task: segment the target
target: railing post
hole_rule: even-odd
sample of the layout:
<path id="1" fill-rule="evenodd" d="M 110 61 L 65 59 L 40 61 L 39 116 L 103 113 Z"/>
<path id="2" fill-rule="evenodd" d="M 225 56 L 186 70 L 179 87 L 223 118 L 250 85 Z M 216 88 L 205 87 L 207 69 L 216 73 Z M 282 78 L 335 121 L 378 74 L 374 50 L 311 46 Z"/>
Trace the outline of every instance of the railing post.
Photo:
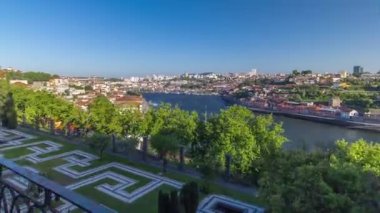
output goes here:
<path id="1" fill-rule="evenodd" d="M 44 198 L 44 205 L 46 206 L 50 206 L 51 204 L 51 191 L 47 189 L 45 189 Z"/>
<path id="2" fill-rule="evenodd" d="M 167 166 L 168 162 L 166 158 L 163 158 L 163 171 L 161 172 L 166 173 L 167 171 Z"/>
<path id="3" fill-rule="evenodd" d="M 147 159 L 148 142 L 148 137 L 146 136 L 143 137 L 142 152 L 143 150 L 142 156 L 144 161 L 148 160 Z"/>
<path id="4" fill-rule="evenodd" d="M 66 136 L 69 137 L 70 137 L 71 132 L 70 131 L 70 125 L 69 121 L 66 125 Z"/>
<path id="5" fill-rule="evenodd" d="M 36 130 L 39 130 L 39 118 L 37 115 L 34 119 L 34 125 Z"/>
<path id="6" fill-rule="evenodd" d="M 53 136 L 55 133 L 55 124 L 54 119 L 50 119 L 50 131 Z"/>
<path id="7" fill-rule="evenodd" d="M 178 167 L 179 170 L 183 170 L 184 166 L 184 157 L 185 151 L 184 147 L 185 148 L 184 146 L 180 146 L 179 153 L 180 161 Z"/>
<path id="8" fill-rule="evenodd" d="M 26 118 L 25 111 L 22 116 L 22 125 L 25 126 L 26 126 Z"/>
<path id="9" fill-rule="evenodd" d="M 230 178 L 231 173 L 230 168 L 231 170 L 230 166 L 231 167 L 232 156 L 230 154 L 226 154 L 225 157 L 226 160 L 225 165 L 225 179 L 228 181 Z"/>
<path id="10" fill-rule="evenodd" d="M 115 153 L 117 152 L 116 147 L 116 143 L 115 134 L 113 134 L 111 135 L 112 139 L 112 152 Z"/>

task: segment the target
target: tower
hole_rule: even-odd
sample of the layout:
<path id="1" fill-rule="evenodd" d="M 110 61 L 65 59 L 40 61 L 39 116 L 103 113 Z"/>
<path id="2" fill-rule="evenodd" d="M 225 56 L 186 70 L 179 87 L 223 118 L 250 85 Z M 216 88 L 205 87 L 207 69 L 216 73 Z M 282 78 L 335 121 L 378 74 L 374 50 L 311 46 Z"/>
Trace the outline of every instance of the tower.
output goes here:
<path id="1" fill-rule="evenodd" d="M 364 70 L 363 72 L 363 67 L 359 66 L 354 66 L 353 69 L 353 74 L 355 77 L 359 77 L 363 74 Z"/>

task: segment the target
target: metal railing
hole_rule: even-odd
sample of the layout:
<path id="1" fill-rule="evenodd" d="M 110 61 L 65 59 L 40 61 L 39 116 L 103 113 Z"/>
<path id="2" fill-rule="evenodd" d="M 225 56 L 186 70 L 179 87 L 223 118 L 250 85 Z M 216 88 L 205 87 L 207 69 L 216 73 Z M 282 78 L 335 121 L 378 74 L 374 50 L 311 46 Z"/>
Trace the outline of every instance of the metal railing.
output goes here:
<path id="1" fill-rule="evenodd" d="M 73 210 L 76 212 L 82 212 L 105 213 L 112 212 L 111 210 L 95 202 L 56 183 L 38 174 L 18 165 L 12 161 L 0 157 L 0 212 L 4 212 L 8 213 L 19 212 L 70 212 Z"/>

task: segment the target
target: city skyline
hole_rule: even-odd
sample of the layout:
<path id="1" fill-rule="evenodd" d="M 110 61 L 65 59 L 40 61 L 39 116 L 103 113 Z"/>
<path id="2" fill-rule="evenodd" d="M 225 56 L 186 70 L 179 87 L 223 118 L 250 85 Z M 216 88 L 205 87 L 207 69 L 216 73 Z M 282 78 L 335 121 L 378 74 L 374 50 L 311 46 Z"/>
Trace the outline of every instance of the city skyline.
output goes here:
<path id="1" fill-rule="evenodd" d="M 20 1 L 16 2 L 0 1 L 3 11 L 0 17 L 0 21 L 3 31 L 0 35 L 1 46 L 0 51 L 0 64 L 4 67 L 11 66 L 27 71 L 32 70 L 67 75 L 102 75 L 108 77 L 161 74 L 180 74 L 186 72 L 215 72 L 220 73 L 249 71 L 253 68 L 258 68 L 262 72 L 289 72 L 294 69 L 304 70 L 309 69 L 321 72 L 336 72 L 340 70 L 352 71 L 352 66 L 357 65 L 364 67 L 364 71 L 377 72 L 380 68 L 378 48 L 380 48 L 380 2 L 374 0 L 358 1 L 336 1 L 332 2 L 323 0 L 318 2 L 294 1 L 205 1 L 178 2 L 172 1 L 141 1 L 137 2 L 113 1 L 102 2 L 96 1 L 53 1 Z"/>
<path id="2" fill-rule="evenodd" d="M 319 72 L 314 70 L 300 69 L 294 69 L 289 71 L 281 72 L 262 72 L 261 70 L 254 68 L 250 70 L 239 71 L 223 72 L 194 72 L 172 73 L 158 73 L 136 74 L 128 74 L 120 76 L 111 75 L 107 75 L 107 73 L 98 75 L 93 74 L 85 75 L 68 74 L 64 75 L 60 73 L 52 72 L 44 72 L 40 70 L 21 70 L 16 67 L 0 66 L 0 70 L 11 71 L 16 72 L 14 71 L 29 72 L 39 72 L 46 73 L 63 77 L 74 77 L 72 78 L 81 77 L 97 77 L 109 79 L 114 78 L 124 79 L 133 78 L 138 78 L 142 79 L 144 78 L 167 77 L 179 77 L 187 75 L 195 75 L 214 74 L 220 76 L 227 76 L 233 74 L 246 75 L 251 73 L 255 73 L 252 75 L 261 75 L 265 76 L 267 75 L 271 76 L 282 75 L 291 75 L 295 71 L 301 72 L 302 71 L 312 71 L 313 74 L 340 74 L 343 72 L 353 75 L 355 75 L 355 68 L 360 67 L 362 70 L 361 74 L 380 74 L 380 70 L 376 72 L 372 72 L 364 71 L 364 68 L 360 66 L 355 65 L 352 70 L 342 70 L 327 72 Z"/>

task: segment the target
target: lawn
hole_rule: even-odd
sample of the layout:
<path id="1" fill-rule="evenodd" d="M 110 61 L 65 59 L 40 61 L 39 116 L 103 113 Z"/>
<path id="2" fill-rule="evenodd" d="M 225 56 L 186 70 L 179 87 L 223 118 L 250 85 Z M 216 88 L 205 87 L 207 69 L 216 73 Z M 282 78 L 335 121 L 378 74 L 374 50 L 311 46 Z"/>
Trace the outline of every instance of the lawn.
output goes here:
<path id="1" fill-rule="evenodd" d="M 121 212 L 157 212 L 157 198 L 159 190 L 169 191 L 176 188 L 165 184 L 160 186 L 142 197 L 139 198 L 132 203 L 125 203 L 94 188 L 102 184 L 116 184 L 116 181 L 108 178 L 75 189 L 75 191 L 103 204 L 108 207 Z M 74 179 L 54 170 L 53 168 L 68 163 L 65 159 L 60 158 L 35 164 L 25 159 L 17 160 L 18 164 L 36 168 L 46 177 L 63 185 L 69 185 L 96 175 L 109 171 L 116 173 L 136 181 L 137 182 L 129 187 L 124 191 L 131 192 L 149 183 L 151 179 L 116 168 L 110 168 L 93 173 L 88 176 Z M 115 155 L 104 154 L 103 159 L 92 160 L 90 166 L 83 167 L 74 165 L 70 168 L 80 172 L 95 168 L 113 162 L 115 162 L 130 166 L 155 174 L 160 174 L 161 169 L 144 164 L 129 161 L 126 159 Z M 228 189 L 224 186 L 213 183 L 208 183 L 211 194 L 221 194 L 229 196 L 233 198 L 253 204 L 263 204 L 254 196 Z M 34 139 L 26 141 L 25 143 L 30 143 L 38 141 L 52 141 L 63 146 L 60 150 L 40 155 L 38 156 L 43 158 L 74 150 L 79 150 L 96 155 L 94 151 L 83 146 L 79 146 L 64 142 L 64 140 L 57 140 L 56 138 L 44 137 L 38 137 Z M 33 153 L 26 147 L 20 147 L 0 152 L 5 158 L 15 158 Z M 178 172 L 167 172 L 164 176 L 185 183 L 191 181 L 197 181 L 199 185 L 204 184 L 201 180 L 188 176 Z M 46 148 L 46 145 L 39 144 L 38 148 Z M 201 198 L 208 196 L 205 194 L 201 194 Z"/>

